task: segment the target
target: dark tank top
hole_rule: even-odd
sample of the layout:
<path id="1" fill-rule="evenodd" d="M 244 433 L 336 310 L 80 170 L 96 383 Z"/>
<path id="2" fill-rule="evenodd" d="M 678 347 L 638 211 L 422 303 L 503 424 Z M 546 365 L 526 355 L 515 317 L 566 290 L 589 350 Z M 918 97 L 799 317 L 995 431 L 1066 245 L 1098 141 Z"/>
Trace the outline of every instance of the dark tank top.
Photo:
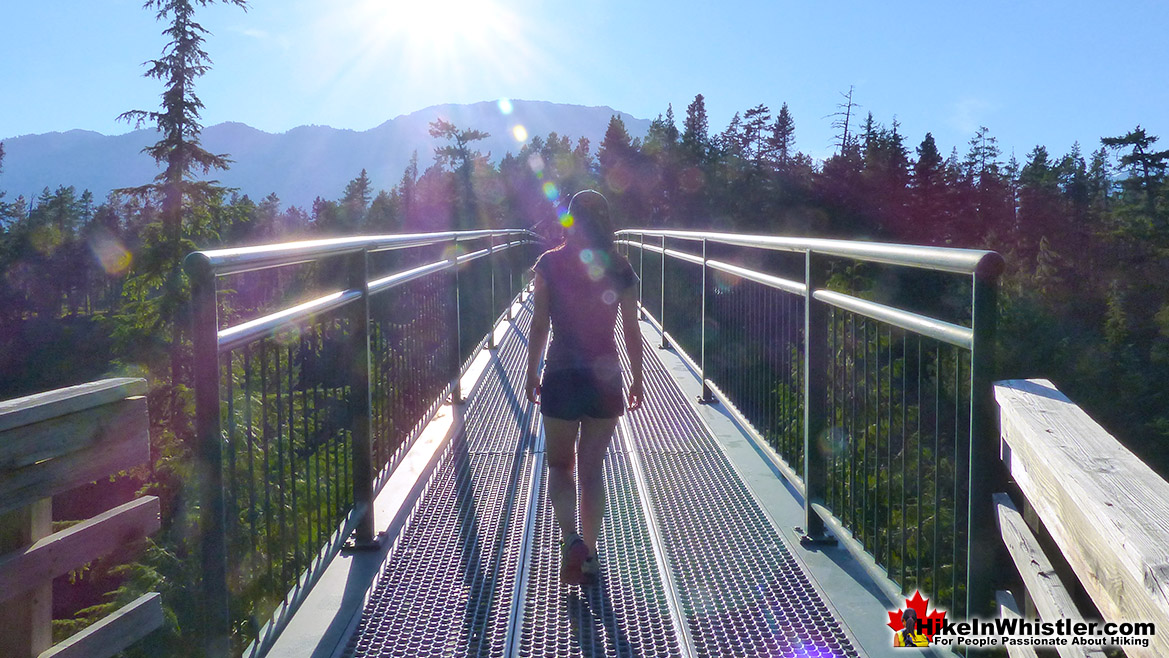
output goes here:
<path id="1" fill-rule="evenodd" d="M 541 275 L 548 287 L 552 337 L 545 363 L 545 370 L 588 368 L 619 368 L 615 336 L 618 303 L 623 293 L 638 282 L 629 261 L 615 252 L 596 249 L 575 250 L 564 245 L 540 255 L 532 269 Z"/>

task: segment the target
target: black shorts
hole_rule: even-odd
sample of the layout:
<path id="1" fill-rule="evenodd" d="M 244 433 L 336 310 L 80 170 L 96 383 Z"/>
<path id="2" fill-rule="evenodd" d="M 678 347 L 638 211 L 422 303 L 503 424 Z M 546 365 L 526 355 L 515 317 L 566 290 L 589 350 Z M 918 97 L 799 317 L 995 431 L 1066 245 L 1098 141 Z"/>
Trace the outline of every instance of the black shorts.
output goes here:
<path id="1" fill-rule="evenodd" d="M 622 392 L 622 378 L 620 370 L 568 369 L 556 369 L 544 373 L 541 385 L 540 397 L 541 413 L 550 417 L 565 420 L 577 420 L 584 416 L 595 418 L 615 418 L 623 415 L 626 406 Z"/>

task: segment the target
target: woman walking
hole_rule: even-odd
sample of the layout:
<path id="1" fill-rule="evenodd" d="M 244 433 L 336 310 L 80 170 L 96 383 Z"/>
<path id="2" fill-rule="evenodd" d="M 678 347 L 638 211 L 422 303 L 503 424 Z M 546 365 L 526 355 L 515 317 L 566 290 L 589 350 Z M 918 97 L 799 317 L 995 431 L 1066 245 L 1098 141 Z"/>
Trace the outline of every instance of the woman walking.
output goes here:
<path id="1" fill-rule="evenodd" d="M 534 314 L 528 344 L 526 395 L 531 402 L 540 404 L 545 433 L 545 459 L 548 465 L 548 492 L 562 536 L 561 582 L 570 584 L 595 583 L 600 571 L 596 547 L 606 504 L 601 464 L 619 418 L 627 408 L 636 411 L 643 402 L 642 345 L 637 316 L 636 276 L 628 260 L 616 251 L 607 199 L 595 190 L 585 190 L 574 195 L 562 223 L 566 230 L 563 244 L 541 255 L 534 266 Z M 623 332 L 624 344 L 631 367 L 631 383 L 627 397 L 622 395 L 622 373 L 614 334 L 619 315 Z M 551 326 L 553 333 L 541 380 L 538 369 Z"/>

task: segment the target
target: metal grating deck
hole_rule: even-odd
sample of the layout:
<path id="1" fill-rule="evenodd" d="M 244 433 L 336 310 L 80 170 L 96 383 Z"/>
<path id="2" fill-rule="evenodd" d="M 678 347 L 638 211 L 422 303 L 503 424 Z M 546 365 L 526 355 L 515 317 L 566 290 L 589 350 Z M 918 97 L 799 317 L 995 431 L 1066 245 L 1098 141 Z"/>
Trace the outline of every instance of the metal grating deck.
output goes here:
<path id="1" fill-rule="evenodd" d="M 648 407 L 625 417 L 606 458 L 604 474 L 608 507 L 599 544 L 603 568 L 602 582 L 592 588 L 558 584 L 559 534 L 546 495 L 539 415 L 521 396 L 526 345 L 521 335 L 511 331 L 465 406 L 466 431 L 453 439 L 386 560 L 344 654 L 356 658 L 391 656 L 860 656 L 801 567 L 649 345 L 644 350 Z M 526 310 L 516 321 L 525 336 L 530 317 Z"/>

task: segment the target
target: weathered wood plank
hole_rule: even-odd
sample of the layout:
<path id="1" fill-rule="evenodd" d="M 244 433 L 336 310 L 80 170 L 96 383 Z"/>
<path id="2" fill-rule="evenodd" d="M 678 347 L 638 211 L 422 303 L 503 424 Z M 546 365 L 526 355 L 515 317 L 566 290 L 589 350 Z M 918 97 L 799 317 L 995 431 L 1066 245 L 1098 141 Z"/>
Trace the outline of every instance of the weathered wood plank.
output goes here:
<path id="1" fill-rule="evenodd" d="M 1040 618 L 1054 621 L 1061 619 L 1082 619 L 1070 593 L 1058 577 L 1051 563 L 1019 512 L 1005 493 L 997 493 L 993 497 L 999 529 L 1008 552 L 1021 576 L 1029 594 L 1033 599 Z M 1104 652 L 1098 649 L 1068 646 L 1058 648 L 1059 655 L 1066 658 L 1104 658 Z"/>
<path id="2" fill-rule="evenodd" d="M 0 473 L 30 466 L 40 462 L 90 448 L 107 437 L 110 432 L 140 427 L 147 415 L 146 400 L 142 397 L 134 397 L 129 399 L 119 400 L 78 412 L 52 418 L 36 423 L 0 432 Z M 143 440 L 148 442 L 148 436 L 143 433 Z"/>
<path id="3" fill-rule="evenodd" d="M 1169 628 L 1169 485 L 1046 380 L 1012 380 L 995 384 L 995 396 L 999 403 L 1002 438 L 1009 446 L 1009 465 L 1013 476 L 1105 619 L 1112 621 L 1155 622 L 1159 628 Z M 1125 647 L 1129 656 L 1169 656 L 1169 632 L 1153 637 L 1149 648 Z"/>
<path id="4" fill-rule="evenodd" d="M 149 458 L 149 425 L 145 399 L 133 398 L 0 433 L 0 484 L 0 512 L 20 508 L 37 499 L 57 494 L 147 462 Z"/>
<path id="5" fill-rule="evenodd" d="M 0 557 L 0 602 L 64 574 L 110 552 L 116 548 L 144 537 L 158 530 L 160 526 L 160 505 L 157 497 L 146 496 L 115 508 L 100 515 L 39 540 L 23 551 Z"/>
<path id="6" fill-rule="evenodd" d="M 39 658 L 108 658 L 120 652 L 161 626 L 164 620 L 160 594 L 149 592 L 105 618 L 39 655 Z"/>
<path id="7" fill-rule="evenodd" d="M 1018 605 L 1010 592 L 1004 590 L 1000 590 L 995 593 L 996 601 L 1000 618 L 1021 618 L 1022 616 Z M 1006 647 L 1009 658 L 1037 658 L 1036 650 L 1032 647 L 1028 646 L 1019 646 L 1014 645 Z"/>
<path id="8" fill-rule="evenodd" d="M 133 396 L 145 395 L 148 390 L 146 380 L 139 378 L 113 378 L 50 391 L 0 402 L 0 432 L 43 421 L 51 418 L 81 411 Z"/>

